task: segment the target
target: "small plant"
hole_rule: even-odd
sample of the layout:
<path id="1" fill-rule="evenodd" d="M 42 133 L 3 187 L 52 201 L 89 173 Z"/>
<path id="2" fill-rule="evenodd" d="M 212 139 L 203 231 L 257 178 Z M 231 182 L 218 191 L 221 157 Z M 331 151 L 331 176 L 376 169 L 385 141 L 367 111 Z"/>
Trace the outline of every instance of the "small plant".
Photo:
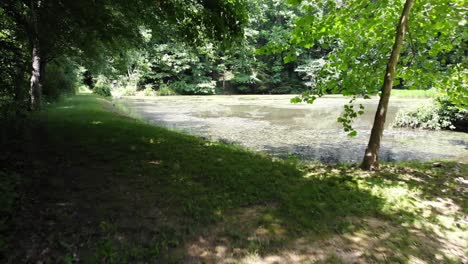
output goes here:
<path id="1" fill-rule="evenodd" d="M 133 86 L 127 86 L 123 89 L 122 94 L 122 96 L 135 96 L 137 91 L 136 92 L 136 88 Z"/>
<path id="2" fill-rule="evenodd" d="M 143 91 L 144 96 L 155 96 L 156 94 L 157 93 L 153 90 L 152 85 L 148 84 L 149 85 L 145 85 L 145 89 Z"/>
<path id="3" fill-rule="evenodd" d="M 164 84 L 162 84 L 159 89 L 157 93 L 157 95 L 162 96 L 167 96 L 176 95 L 176 92 L 168 86 Z"/>

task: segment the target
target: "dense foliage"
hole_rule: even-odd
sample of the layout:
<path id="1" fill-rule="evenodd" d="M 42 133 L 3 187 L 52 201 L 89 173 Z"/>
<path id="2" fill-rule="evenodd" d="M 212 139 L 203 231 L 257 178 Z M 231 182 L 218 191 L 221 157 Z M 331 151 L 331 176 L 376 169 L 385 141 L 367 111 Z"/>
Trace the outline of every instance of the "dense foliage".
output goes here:
<path id="1" fill-rule="evenodd" d="M 376 94 L 382 86 L 382 77 L 394 39 L 396 21 L 403 7 L 400 0 L 384 1 L 341 1 L 331 0 L 320 2 L 311 0 L 307 1 L 290 0 L 295 4 L 306 10 L 306 14 L 297 19 L 290 43 L 304 48 L 328 47 L 329 51 L 317 74 L 317 87 L 314 93 L 341 92 L 348 95 L 357 95 Z M 467 98 L 466 89 L 461 90 L 462 84 L 466 85 L 466 77 L 461 77 L 466 68 L 467 60 L 466 56 L 467 22 L 464 16 L 465 0 L 455 1 L 416 1 L 409 20 L 408 32 L 398 69 L 395 86 L 413 89 L 425 89 L 435 86 L 450 92 L 456 88 Z"/>
<path id="2" fill-rule="evenodd" d="M 366 98 L 370 95 L 380 93 L 383 83 L 383 77 L 393 42 L 396 22 L 403 7 L 400 0 L 370 2 L 357 0 L 343 2 L 332 0 L 318 2 L 311 0 L 290 0 L 291 3 L 304 10 L 305 14 L 297 19 L 289 43 L 289 49 L 294 50 L 297 46 L 305 48 L 327 48 L 327 54 L 312 66 L 314 87 L 292 101 L 313 103 L 317 96 L 329 93 L 341 93 L 345 95 L 360 96 Z M 467 44 L 468 33 L 464 14 L 464 0 L 457 1 L 416 1 L 408 23 L 406 38 L 396 74 L 394 88 L 407 89 L 423 89 L 435 88 L 446 94 L 460 107 L 468 106 Z M 361 108 L 345 107 L 345 114 L 340 120 L 351 135 L 356 134 L 351 125 L 354 118 L 362 113 Z"/>
<path id="3" fill-rule="evenodd" d="M 244 0 L 223 1 L 219 0 L 210 1 L 194 0 L 181 2 L 177 0 L 162 1 L 142 0 L 135 1 L 117 0 L 108 1 L 80 0 L 49 1 L 35 0 L 31 1 L 13 0 L 0 1 L 0 54 L 2 59 L 0 69 L 6 76 L 0 79 L 0 100 L 2 109 L 9 109 L 10 103 L 26 103 L 32 110 L 40 107 L 43 95 L 49 98 L 57 97 L 61 90 L 68 91 L 73 82 L 79 78 L 70 73 L 83 71 L 79 66 L 84 67 L 92 74 L 111 75 L 110 68 L 123 71 L 118 62 L 128 62 L 125 57 L 128 51 L 139 47 L 145 43 L 145 32 L 151 32 L 161 40 L 167 31 L 179 42 L 189 43 L 194 46 L 200 45 L 208 40 L 221 46 L 238 39 L 242 35 L 244 26 L 248 19 Z M 60 76 L 55 81 L 55 72 Z M 30 77 L 30 88 L 26 85 Z M 54 68 L 47 71 L 48 66 Z M 31 68 L 33 73 L 28 76 Z M 53 76 L 48 78 L 48 73 Z"/>
<path id="4" fill-rule="evenodd" d="M 3 117 L 15 115 L 17 110 L 24 107 L 24 102 L 19 98 L 24 98 L 27 84 L 27 77 L 28 67 L 27 63 L 28 59 L 26 54 L 28 50 L 23 44 L 22 36 L 17 36 L 14 31 L 15 25 L 13 21 L 0 9 L 0 70 L 1 74 L 0 81 L 0 116 Z"/>
<path id="5" fill-rule="evenodd" d="M 277 54 L 266 54 L 268 47 L 278 46 L 282 42 L 286 42 L 293 27 L 294 21 L 301 12 L 299 8 L 293 8 L 282 1 L 272 0 L 263 0 L 259 1 L 248 1 L 247 8 L 250 16 L 245 26 L 243 38 L 229 45 L 218 45 L 214 42 L 208 40 L 195 46 L 188 43 L 181 43 L 176 35 L 172 34 L 170 27 L 165 30 L 164 36 L 157 35 L 150 31 L 143 32 L 146 38 L 145 44 L 138 49 L 127 50 L 123 59 L 109 69 L 113 74 L 108 83 L 113 83 L 117 94 L 130 95 L 140 91 L 151 89 L 156 91 L 160 94 L 225 94 L 237 93 L 241 94 L 252 93 L 270 94 L 298 92 L 304 91 L 310 80 L 310 74 L 306 71 L 312 57 L 317 57 L 317 50 L 303 50 L 297 61 L 291 62 L 285 62 L 284 58 L 290 52 L 278 50 Z M 96 76 L 100 72 L 94 72 Z"/>
<path id="6" fill-rule="evenodd" d="M 283 1 L 273 0 L 224 2 L 215 0 L 212 5 L 195 0 L 181 6 L 177 1 L 168 1 L 158 5 L 142 0 L 130 5 L 124 1 L 103 2 L 98 4 L 93 1 L 82 1 L 77 5 L 67 1 L 61 6 L 51 2 L 41 5 L 41 1 L 34 1 L 30 4 L 9 0 L 0 5 L 1 35 L 2 69 L 8 77 L 2 80 L 2 100 L 11 100 L 15 96 L 27 100 L 27 84 L 30 48 L 34 44 L 29 33 L 34 33 L 42 44 L 41 55 L 47 64 L 58 59 L 63 68 L 75 67 L 76 73 L 86 72 L 91 89 L 99 78 L 101 85 L 97 90 L 100 94 L 104 85 L 118 95 L 133 95 L 140 91 L 146 95 L 260 93 L 304 93 L 304 101 L 313 102 L 314 94 L 341 93 L 348 95 L 376 94 L 380 89 L 387 56 L 392 43 L 395 20 L 400 11 L 399 1 L 380 1 L 369 3 L 365 1 Z M 466 104 L 466 21 L 463 17 L 463 0 L 452 2 L 416 3 L 415 16 L 410 22 L 409 40 L 405 43 L 396 83 L 397 88 L 424 89 L 435 87 L 445 91 L 460 104 Z M 63 88 L 52 88 L 50 82 L 43 87 L 46 98 Z M 38 22 L 38 33 L 31 28 Z M 37 21 L 32 19 L 36 11 Z M 121 19 L 124 15 L 133 19 Z M 229 43 L 218 40 L 234 40 Z M 70 83 L 78 78 L 72 77 Z M 85 71 L 77 66 L 86 67 Z M 45 77 L 49 74 L 46 67 Z M 347 25 L 353 25 L 352 31 Z"/>
<path id="7" fill-rule="evenodd" d="M 399 112 L 394 123 L 394 126 L 399 127 L 405 127 L 427 129 L 433 129 L 437 130 L 444 129 L 463 129 L 463 127 L 457 127 L 457 123 L 468 121 L 468 109 L 459 107 L 452 102 L 448 97 L 440 97 L 431 102 L 412 110 L 404 111 Z"/>

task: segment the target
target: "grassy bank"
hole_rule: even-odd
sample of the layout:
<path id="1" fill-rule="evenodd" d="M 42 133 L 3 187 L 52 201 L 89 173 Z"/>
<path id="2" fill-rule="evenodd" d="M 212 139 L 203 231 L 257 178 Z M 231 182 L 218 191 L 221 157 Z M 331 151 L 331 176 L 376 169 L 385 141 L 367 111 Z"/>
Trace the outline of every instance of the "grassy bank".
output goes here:
<path id="1" fill-rule="evenodd" d="M 422 90 L 409 90 L 393 89 L 392 92 L 392 97 L 411 98 L 433 98 L 437 96 L 438 92 L 436 89 Z"/>
<path id="2" fill-rule="evenodd" d="M 234 146 L 208 142 L 198 138 L 155 127 L 122 115 L 106 100 L 90 95 L 80 95 L 51 106 L 21 125 L 4 133 L 9 140 L 5 141 L 1 158 L 3 174 L 14 175 L 1 197 L 7 197 L 12 209 L 0 212 L 4 221 L 2 258 L 12 263 L 37 262 L 133 263 L 137 262 L 178 263 L 287 263 L 317 262 L 322 263 L 359 262 L 366 263 L 425 262 L 456 263 L 467 260 L 466 185 L 467 165 L 445 162 L 436 167 L 431 164 L 410 163 L 388 164 L 378 173 L 363 173 L 351 165 L 329 166 L 302 163 L 295 160 L 272 160 L 270 156 L 256 154 Z"/>

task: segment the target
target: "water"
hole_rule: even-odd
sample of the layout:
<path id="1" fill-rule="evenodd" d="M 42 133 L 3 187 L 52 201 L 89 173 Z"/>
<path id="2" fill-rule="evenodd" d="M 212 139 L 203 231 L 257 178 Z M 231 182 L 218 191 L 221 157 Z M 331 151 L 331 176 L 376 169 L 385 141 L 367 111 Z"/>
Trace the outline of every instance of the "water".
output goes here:
<path id="1" fill-rule="evenodd" d="M 309 160 L 318 160 L 325 163 L 350 162 L 360 162 L 368 141 L 378 99 L 362 100 L 357 102 L 365 105 L 367 111 L 354 122 L 354 126 L 358 132 L 358 137 L 349 138 L 336 120 L 343 112 L 343 105 L 350 100 L 339 96 L 328 96 L 317 100 L 313 105 L 301 104 L 297 105 L 288 103 L 292 95 L 245 95 L 243 96 L 182 96 L 160 97 L 127 97 L 116 100 L 125 105 L 134 113 L 155 124 L 216 140 L 238 144 L 257 151 L 263 151 L 282 157 L 292 155 Z M 399 99 L 392 98 L 388 112 L 386 129 L 384 133 L 380 156 L 381 160 L 388 161 L 416 160 L 423 161 L 442 159 L 468 162 L 468 133 L 445 131 L 434 131 L 392 128 L 391 124 L 400 109 L 414 108 L 428 100 L 426 99 Z"/>

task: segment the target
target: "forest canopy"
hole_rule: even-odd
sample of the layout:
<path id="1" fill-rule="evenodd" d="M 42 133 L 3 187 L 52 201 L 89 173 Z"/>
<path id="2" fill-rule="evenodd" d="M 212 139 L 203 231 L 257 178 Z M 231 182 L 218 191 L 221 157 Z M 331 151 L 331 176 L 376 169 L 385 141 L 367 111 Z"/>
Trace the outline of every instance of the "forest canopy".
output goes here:
<path id="1" fill-rule="evenodd" d="M 57 82 L 56 75 L 64 75 L 64 81 L 73 81 L 68 75 L 76 75 L 76 73 L 63 72 L 70 66 L 76 71 L 81 67 L 90 70 L 96 74 L 103 73 L 107 65 L 124 58 L 127 52 L 142 45 L 145 39 L 143 32 L 151 31 L 156 36 L 164 35 L 169 31 L 181 41 L 198 45 L 208 39 L 219 42 L 229 42 L 242 36 L 243 27 L 247 20 L 244 1 L 239 0 L 225 1 L 218 0 L 206 1 L 152 1 L 148 0 L 128 1 L 94 1 L 90 0 L 76 1 L 47 1 L 41 0 L 29 1 L 7 0 L 0 3 L 0 20 L 2 24 L 0 35 L 2 59 L 1 70 L 7 74 L 1 83 L 2 101 L 7 101 L 13 98 L 15 103 L 28 102 L 31 109 L 40 108 L 42 94 L 51 95 L 59 93 L 57 89 L 62 90 L 61 86 L 44 85 L 48 80 L 47 76 L 52 75 L 49 82 Z M 49 64 L 60 65 L 47 70 Z M 26 80 L 31 78 L 29 90 Z M 31 66 L 32 76 L 27 75 Z"/>
<path id="2" fill-rule="evenodd" d="M 62 93 L 73 92 L 82 82 L 103 95 L 133 95 L 137 93 L 166 95 L 177 94 L 270 94 L 303 93 L 301 100 L 312 102 L 316 95 L 335 93 L 363 96 L 379 93 L 382 83 L 382 73 L 385 68 L 393 39 L 395 20 L 402 7 L 401 1 L 307 1 L 285 1 L 271 0 L 249 1 L 151 1 L 147 0 L 131 1 L 22 1 L 6 0 L 0 4 L 2 71 L 5 75 L 1 82 L 2 105 L 13 98 L 15 103 L 29 104 L 36 97 L 29 80 L 31 54 L 36 50 L 36 55 L 40 87 L 47 100 L 52 100 Z M 408 27 L 407 39 L 404 43 L 394 87 L 402 89 L 437 89 L 448 94 L 458 105 L 467 104 L 466 44 L 467 34 L 464 0 L 453 1 L 416 1 Z"/>

